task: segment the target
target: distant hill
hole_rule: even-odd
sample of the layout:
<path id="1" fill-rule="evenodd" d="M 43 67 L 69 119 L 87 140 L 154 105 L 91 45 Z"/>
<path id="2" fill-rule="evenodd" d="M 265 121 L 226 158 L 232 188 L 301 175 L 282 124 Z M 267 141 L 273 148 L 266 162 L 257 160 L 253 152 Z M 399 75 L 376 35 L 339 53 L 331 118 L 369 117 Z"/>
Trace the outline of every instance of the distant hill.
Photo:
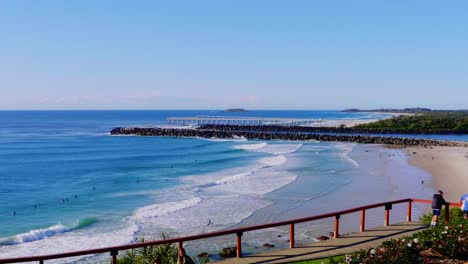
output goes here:
<path id="1" fill-rule="evenodd" d="M 223 110 L 226 112 L 248 112 L 247 110 L 240 108 L 231 108 L 233 109 L 229 109 Z"/>

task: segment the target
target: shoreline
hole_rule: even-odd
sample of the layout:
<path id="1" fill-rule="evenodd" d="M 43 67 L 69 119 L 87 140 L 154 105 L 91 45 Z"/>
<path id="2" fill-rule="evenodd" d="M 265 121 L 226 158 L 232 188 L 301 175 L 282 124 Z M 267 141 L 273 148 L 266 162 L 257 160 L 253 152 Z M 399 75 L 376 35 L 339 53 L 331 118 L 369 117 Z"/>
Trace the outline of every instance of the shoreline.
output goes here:
<path id="1" fill-rule="evenodd" d="M 444 196 L 447 201 L 458 203 L 461 195 L 468 193 L 468 148 L 458 147 L 438 147 L 425 148 L 421 147 L 404 147 L 403 149 L 406 153 L 409 159 L 410 164 L 426 171 L 432 175 L 432 179 L 435 190 L 440 189 L 444 190 Z"/>

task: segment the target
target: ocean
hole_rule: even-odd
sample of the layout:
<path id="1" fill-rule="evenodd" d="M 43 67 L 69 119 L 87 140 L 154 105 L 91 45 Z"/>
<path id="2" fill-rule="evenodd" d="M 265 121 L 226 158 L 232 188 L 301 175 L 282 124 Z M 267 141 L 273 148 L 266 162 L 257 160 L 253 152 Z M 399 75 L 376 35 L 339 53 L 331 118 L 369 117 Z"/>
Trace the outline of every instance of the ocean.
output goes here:
<path id="1" fill-rule="evenodd" d="M 341 143 L 309 142 L 263 141 L 159 137 L 110 136 L 109 131 L 116 126 L 165 126 L 167 117 L 193 116 L 197 115 L 310 118 L 335 120 L 348 119 L 382 119 L 385 114 L 349 113 L 334 111 L 251 111 L 243 113 L 228 113 L 221 111 L 0 111 L 0 258 L 55 253 L 131 243 L 138 238 L 156 239 L 162 232 L 175 236 L 194 234 L 245 225 L 258 224 L 317 214 L 390 199 L 417 196 L 424 198 L 432 193 L 429 174 L 408 165 L 402 151 L 385 149 L 381 147 Z M 256 244 L 271 240 L 272 232 L 246 238 L 253 252 Z M 217 250 L 213 244 L 199 243 L 190 250 Z M 412 175 L 412 179 L 394 177 L 394 172 L 400 170 Z M 305 240 L 312 238 L 305 230 L 300 237 Z M 430 185 L 419 187 L 420 180 L 424 180 Z"/>

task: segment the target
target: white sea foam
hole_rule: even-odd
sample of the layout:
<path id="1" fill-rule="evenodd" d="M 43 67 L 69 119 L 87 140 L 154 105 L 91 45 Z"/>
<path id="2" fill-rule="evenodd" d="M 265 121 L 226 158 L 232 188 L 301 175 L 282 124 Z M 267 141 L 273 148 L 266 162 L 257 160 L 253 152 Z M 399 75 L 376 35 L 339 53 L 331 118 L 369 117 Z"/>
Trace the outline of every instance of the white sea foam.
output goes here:
<path id="1" fill-rule="evenodd" d="M 233 181 L 228 183 L 209 186 L 205 188 L 204 192 L 207 193 L 239 194 L 250 195 L 264 195 L 280 188 L 292 182 L 296 179 L 297 175 L 284 171 L 278 171 L 272 168 L 266 168 L 256 172 L 252 175 L 250 177 L 246 177 L 241 180 Z"/>
<path id="2" fill-rule="evenodd" d="M 259 152 L 267 153 L 275 155 L 279 155 L 290 154 L 298 151 L 303 145 L 302 143 L 300 144 L 269 144 L 263 148 L 259 149 Z"/>
<path id="3" fill-rule="evenodd" d="M 52 254 L 97 248 L 105 246 L 115 246 L 130 243 L 135 240 L 135 234 L 139 229 L 136 224 L 130 222 L 121 223 L 121 226 L 112 226 L 111 229 L 103 231 L 103 227 L 99 228 L 84 229 L 80 230 L 80 229 L 55 235 L 47 238 L 26 243 L 22 243 L 1 248 L 0 253 L 0 258 L 7 258 L 14 257 Z M 53 260 L 48 261 L 48 263 L 63 263 L 65 259 L 53 261 Z M 80 259 L 80 257 L 65 260 L 69 263 Z"/>
<path id="4" fill-rule="evenodd" d="M 354 145 L 352 144 L 341 144 L 337 146 L 344 150 L 342 154 L 341 154 L 344 159 L 349 161 L 356 169 L 357 167 L 358 169 L 359 165 L 354 159 L 350 158 L 348 154 L 353 150 Z"/>
<path id="5" fill-rule="evenodd" d="M 168 232 L 173 231 L 184 235 L 213 231 L 225 228 L 237 224 L 244 219 L 248 217 L 254 212 L 271 204 L 270 202 L 264 200 L 260 197 L 251 196 L 229 195 L 222 195 L 218 196 L 213 196 L 202 199 L 196 206 L 190 207 L 184 210 L 163 215 L 157 218 L 157 222 L 150 218 L 139 218 L 137 223 L 143 226 L 142 232 L 151 236 L 156 236 L 162 231 Z M 248 203 L 244 202 L 248 199 Z"/>
<path id="6" fill-rule="evenodd" d="M 267 143 L 263 142 L 262 143 L 252 144 L 245 144 L 234 146 L 235 149 L 250 150 L 257 150 L 263 148 L 268 145 Z"/>
<path id="7" fill-rule="evenodd" d="M 220 185 L 229 183 L 237 181 L 249 176 L 256 172 L 259 168 L 255 169 L 253 169 L 246 172 L 236 174 L 225 177 L 215 181 L 214 184 L 215 185 Z M 209 187 L 208 185 L 207 187 Z"/>
<path id="8" fill-rule="evenodd" d="M 263 164 L 267 166 L 278 166 L 282 165 L 286 163 L 288 159 L 284 156 L 282 155 L 278 155 L 276 156 L 259 159 L 259 163 Z"/>
<path id="9" fill-rule="evenodd" d="M 195 137 L 198 139 L 215 142 L 243 142 L 247 141 L 247 139 L 243 137 L 239 137 L 235 135 L 234 136 L 233 138 L 220 138 L 212 137 L 214 138 L 209 138 Z"/>
<path id="10" fill-rule="evenodd" d="M 195 206 L 201 202 L 201 199 L 197 197 L 190 199 L 181 201 L 164 203 L 165 204 L 156 204 L 143 207 L 138 209 L 134 212 L 133 219 L 147 219 L 159 217 L 169 214 L 184 210 L 191 207 Z"/>
<path id="11" fill-rule="evenodd" d="M 260 143 L 252 144 L 245 144 L 234 146 L 235 149 L 241 149 L 250 151 L 266 153 L 276 155 L 281 155 L 293 153 L 299 150 L 303 145 L 302 143 L 300 144 L 268 144 L 264 142 Z"/>

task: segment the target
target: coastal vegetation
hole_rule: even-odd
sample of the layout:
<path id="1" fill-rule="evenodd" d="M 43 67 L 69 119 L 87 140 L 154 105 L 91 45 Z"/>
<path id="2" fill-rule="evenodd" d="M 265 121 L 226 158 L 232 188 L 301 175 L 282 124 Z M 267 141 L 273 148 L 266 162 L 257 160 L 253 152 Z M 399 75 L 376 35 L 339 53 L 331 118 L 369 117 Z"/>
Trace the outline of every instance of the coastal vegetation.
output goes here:
<path id="1" fill-rule="evenodd" d="M 147 264 L 151 263 L 166 264 L 173 264 L 177 263 L 177 247 L 173 244 L 162 244 L 164 245 L 148 246 L 146 247 L 133 249 L 125 252 L 122 256 L 117 259 L 117 264 Z M 165 240 L 170 238 L 170 235 L 163 233 L 159 236 L 161 240 Z M 145 242 L 145 239 L 142 238 L 137 241 L 141 243 Z"/>
<path id="2" fill-rule="evenodd" d="M 356 125 L 353 129 L 387 130 L 392 131 L 398 131 L 398 133 L 405 132 L 413 133 L 414 131 L 430 132 L 435 134 L 442 133 L 468 133 L 468 112 L 459 111 L 457 112 L 434 112 L 412 115 L 403 115 L 366 124 Z"/>
<path id="3" fill-rule="evenodd" d="M 391 108 L 386 108 L 369 110 L 354 109 L 356 108 L 342 110 L 342 112 L 353 113 L 367 112 L 388 113 L 414 113 L 412 114 L 428 112 L 436 111 L 438 110 L 434 110 L 427 108 L 414 107 L 412 108 L 397 109 Z"/>
<path id="4" fill-rule="evenodd" d="M 161 245 L 149 246 L 130 250 L 126 251 L 122 256 L 117 258 L 117 263 L 120 264 L 174 264 L 178 263 L 178 253 L 175 244 L 163 244 Z M 198 255 L 195 261 L 200 264 L 209 263 L 209 254 L 205 252 Z M 165 240 L 169 239 L 172 237 L 168 234 L 162 233 L 158 239 Z M 136 242 L 140 243 L 144 243 L 146 239 L 141 238 Z"/>

